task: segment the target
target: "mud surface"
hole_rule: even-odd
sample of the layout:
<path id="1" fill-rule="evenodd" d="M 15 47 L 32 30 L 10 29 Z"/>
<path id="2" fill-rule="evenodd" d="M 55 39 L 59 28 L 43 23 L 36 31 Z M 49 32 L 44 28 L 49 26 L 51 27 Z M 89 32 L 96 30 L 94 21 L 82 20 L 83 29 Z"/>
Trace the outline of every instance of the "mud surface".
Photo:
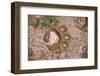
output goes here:
<path id="1" fill-rule="evenodd" d="M 34 26 L 34 24 L 36 20 L 36 18 L 41 17 L 39 16 L 30 15 L 28 18 L 28 60 L 44 60 L 59 59 L 73 59 L 86 58 L 88 57 L 87 53 L 88 55 L 88 31 L 87 18 L 83 17 L 64 17 L 60 16 L 62 17 L 57 17 L 58 21 L 57 26 L 54 28 L 56 29 L 62 26 L 63 26 L 67 29 L 65 30 L 67 35 L 69 39 L 63 41 L 64 37 L 63 33 L 59 31 L 58 31 L 62 39 L 60 42 L 59 47 L 55 49 L 50 50 L 46 45 L 44 41 L 44 39 L 43 41 L 45 35 L 48 30 L 48 28 L 46 27 L 42 28 L 42 29 L 37 27 L 36 29 Z M 54 52 L 58 50 L 62 51 L 60 53 L 56 53 Z M 65 42 L 67 46 L 63 47 L 63 46 Z"/>

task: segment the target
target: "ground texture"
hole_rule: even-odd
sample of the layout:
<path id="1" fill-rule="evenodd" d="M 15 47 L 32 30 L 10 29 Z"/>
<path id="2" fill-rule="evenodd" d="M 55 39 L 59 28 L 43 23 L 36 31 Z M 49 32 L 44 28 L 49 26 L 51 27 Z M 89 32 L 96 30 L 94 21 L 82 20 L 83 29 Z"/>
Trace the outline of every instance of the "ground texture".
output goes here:
<path id="1" fill-rule="evenodd" d="M 57 17 L 58 22 L 57 25 L 58 26 L 55 26 L 56 31 L 59 33 L 60 37 L 60 42 L 58 43 L 51 49 L 46 45 L 44 39 L 45 35 L 49 29 L 50 28 L 46 27 L 42 28 L 42 29 L 37 27 L 36 29 L 34 26 L 34 24 L 38 17 L 39 18 L 40 16 L 29 15 L 28 18 L 28 60 L 43 60 L 60 59 L 72 59 L 87 58 L 88 56 L 88 29 L 87 31 L 88 27 L 87 18 L 85 17 L 68 17 L 63 16 L 63 17 L 61 16 Z M 65 32 L 61 32 L 61 30 L 63 31 Z M 65 29 L 62 28 L 64 27 Z M 61 28 L 63 29 L 60 29 Z"/>

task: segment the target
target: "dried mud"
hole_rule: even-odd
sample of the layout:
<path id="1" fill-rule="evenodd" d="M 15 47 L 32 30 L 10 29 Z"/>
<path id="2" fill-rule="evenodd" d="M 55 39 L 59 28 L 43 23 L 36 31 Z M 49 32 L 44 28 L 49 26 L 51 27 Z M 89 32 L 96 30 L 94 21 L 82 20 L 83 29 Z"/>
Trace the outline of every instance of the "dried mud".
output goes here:
<path id="1" fill-rule="evenodd" d="M 87 28 L 88 30 L 87 18 L 83 17 L 78 18 L 81 19 L 81 23 L 79 23 L 80 21 L 78 23 L 78 19 L 77 18 L 79 17 L 69 17 L 65 16 L 67 17 L 62 16 L 57 17 L 58 19 L 57 27 L 54 28 L 57 28 L 61 26 L 64 26 L 66 28 L 67 34 L 69 38 L 69 39 L 65 41 L 67 44 L 68 45 L 64 48 L 62 47 L 63 43 L 62 42 L 60 49 L 61 47 L 60 51 L 61 49 L 61 53 L 56 53 L 52 51 L 54 51 L 56 50 L 49 50 L 47 46 L 46 46 L 44 41 L 43 40 L 44 37 L 46 32 L 49 29 L 45 27 L 43 29 L 37 28 L 34 27 L 33 24 L 36 20 L 36 17 L 40 17 L 38 16 L 30 15 L 28 18 L 28 60 L 44 60 L 59 59 L 74 59 L 87 58 L 88 56 L 88 32 Z M 62 35 L 64 33 L 61 33 L 59 32 L 62 37 Z M 58 49 L 59 51 L 59 48 L 55 48 Z"/>

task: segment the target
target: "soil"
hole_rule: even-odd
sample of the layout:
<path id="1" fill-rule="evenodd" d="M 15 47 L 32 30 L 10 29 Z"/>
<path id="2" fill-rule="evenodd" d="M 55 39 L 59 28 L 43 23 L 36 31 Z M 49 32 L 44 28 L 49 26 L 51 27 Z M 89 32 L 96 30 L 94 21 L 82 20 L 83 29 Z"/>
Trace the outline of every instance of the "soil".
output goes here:
<path id="1" fill-rule="evenodd" d="M 28 34 L 28 60 L 43 60 L 60 59 L 73 59 L 88 58 L 88 30 L 87 32 L 88 27 L 87 23 L 87 19 L 86 17 L 75 17 L 61 16 L 57 16 L 58 22 L 55 28 L 57 30 L 61 37 L 60 43 L 56 43 L 58 44 L 55 46 L 50 50 L 45 43 L 44 38 L 45 34 L 47 33 L 48 29 L 47 27 L 42 28 L 42 29 L 37 27 L 36 29 L 34 26 L 34 24 L 36 21 L 37 16 L 38 18 L 41 16 L 29 15 L 28 20 L 28 31 L 29 29 Z M 65 31 L 63 32 L 60 31 L 60 27 L 61 28 L 64 27 L 65 27 Z M 76 18 L 80 18 L 78 19 Z M 80 19 L 80 21 L 78 20 Z M 61 30 L 63 31 L 63 29 Z M 67 39 L 64 39 L 65 38 Z"/>

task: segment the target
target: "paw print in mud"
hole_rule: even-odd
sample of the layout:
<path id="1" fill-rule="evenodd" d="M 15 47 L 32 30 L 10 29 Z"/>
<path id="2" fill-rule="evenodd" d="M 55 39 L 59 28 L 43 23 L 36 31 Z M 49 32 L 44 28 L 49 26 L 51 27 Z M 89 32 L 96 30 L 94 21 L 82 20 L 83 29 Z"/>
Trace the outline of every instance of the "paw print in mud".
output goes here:
<path id="1" fill-rule="evenodd" d="M 59 57 L 61 55 L 62 51 L 62 49 L 67 48 L 68 45 L 67 40 L 71 39 L 70 38 L 70 37 L 67 32 L 67 29 L 64 25 L 56 28 L 49 28 L 45 34 L 44 39 L 43 39 L 45 43 L 45 44 L 52 53 L 52 59 L 54 54 L 59 54 Z"/>

